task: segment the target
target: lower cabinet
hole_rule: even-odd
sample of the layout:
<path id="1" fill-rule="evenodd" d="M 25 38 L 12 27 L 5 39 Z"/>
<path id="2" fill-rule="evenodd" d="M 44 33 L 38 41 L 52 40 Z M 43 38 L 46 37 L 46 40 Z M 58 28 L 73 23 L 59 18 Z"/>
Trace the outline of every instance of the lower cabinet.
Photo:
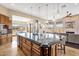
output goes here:
<path id="1" fill-rule="evenodd" d="M 40 46 L 33 43 L 32 50 L 32 55 L 36 56 L 40 56 L 41 52 L 40 50 L 41 50 Z"/>
<path id="2" fill-rule="evenodd" d="M 30 56 L 31 55 L 31 51 L 28 50 L 24 47 L 22 47 L 22 51 L 23 51 L 25 55 Z"/>
<path id="3" fill-rule="evenodd" d="M 20 48 L 26 56 L 40 56 L 40 50 L 41 50 L 39 45 L 36 44 L 23 37 L 20 37 L 19 35 L 18 40 L 18 47 L 20 47 Z"/>
<path id="4" fill-rule="evenodd" d="M 31 46 L 27 45 L 28 44 L 23 43 L 22 49 L 25 54 L 26 55 L 30 56 L 31 54 Z"/>
<path id="5" fill-rule="evenodd" d="M 12 42 L 12 38 L 11 34 L 6 34 L 4 35 L 0 35 L 0 45 L 2 45 Z"/>
<path id="6" fill-rule="evenodd" d="M 12 34 L 7 34 L 7 42 L 10 42 L 8 43 L 12 42 Z"/>
<path id="7" fill-rule="evenodd" d="M 52 46 L 53 50 L 52 49 L 51 51 L 51 46 L 42 45 L 42 46 L 39 44 L 37 44 L 33 41 L 32 41 L 29 39 L 25 37 L 21 36 L 18 35 L 18 42 L 17 40 L 18 44 L 18 47 L 23 51 L 26 56 L 48 56 L 55 55 L 55 45 Z M 50 52 L 52 51 L 52 53 Z"/>
<path id="8" fill-rule="evenodd" d="M 8 43 L 7 42 L 7 35 L 1 35 L 0 38 L 1 38 L 0 41 L 1 45 Z"/>

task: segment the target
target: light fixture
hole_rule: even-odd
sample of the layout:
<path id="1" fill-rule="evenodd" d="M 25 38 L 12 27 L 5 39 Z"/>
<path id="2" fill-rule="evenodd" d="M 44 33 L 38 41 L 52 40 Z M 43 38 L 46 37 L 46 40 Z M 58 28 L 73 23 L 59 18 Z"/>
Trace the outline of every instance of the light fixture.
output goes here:
<path id="1" fill-rule="evenodd" d="M 48 4 L 46 4 L 47 10 L 47 21 L 48 19 Z"/>
<path id="2" fill-rule="evenodd" d="M 66 14 L 67 12 L 67 16 L 71 16 L 73 14 L 71 12 L 67 11 Z"/>
<path id="3" fill-rule="evenodd" d="M 40 16 L 40 6 L 38 7 L 39 9 L 38 8 L 39 11 L 39 18 Z"/>
<path id="4" fill-rule="evenodd" d="M 59 14 L 60 13 L 59 8 L 59 4 L 57 4 L 57 14 Z"/>

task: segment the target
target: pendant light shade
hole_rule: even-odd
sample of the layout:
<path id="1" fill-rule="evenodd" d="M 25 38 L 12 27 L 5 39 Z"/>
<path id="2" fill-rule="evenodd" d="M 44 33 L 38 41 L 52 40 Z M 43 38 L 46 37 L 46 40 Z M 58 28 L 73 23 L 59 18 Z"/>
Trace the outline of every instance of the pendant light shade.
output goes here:
<path id="1" fill-rule="evenodd" d="M 47 12 L 47 21 L 48 19 L 48 4 L 46 4 Z"/>

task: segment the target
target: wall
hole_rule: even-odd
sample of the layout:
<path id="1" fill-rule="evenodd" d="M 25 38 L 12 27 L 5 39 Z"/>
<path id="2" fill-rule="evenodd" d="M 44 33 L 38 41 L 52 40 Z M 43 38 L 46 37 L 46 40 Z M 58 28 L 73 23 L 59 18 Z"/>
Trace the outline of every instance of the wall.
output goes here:
<path id="1" fill-rule="evenodd" d="M 10 16 L 8 9 L 5 8 L 0 5 L 0 14 L 7 15 L 5 16 Z"/>
<path id="2" fill-rule="evenodd" d="M 74 32 L 75 34 L 79 34 L 79 15 L 72 15 L 74 16 L 68 17 L 63 18 L 63 21 L 64 27 L 66 27 L 66 22 L 68 22 L 73 21 L 74 23 L 74 28 L 65 28 L 65 33 L 66 32 L 69 31 L 70 32 Z"/>

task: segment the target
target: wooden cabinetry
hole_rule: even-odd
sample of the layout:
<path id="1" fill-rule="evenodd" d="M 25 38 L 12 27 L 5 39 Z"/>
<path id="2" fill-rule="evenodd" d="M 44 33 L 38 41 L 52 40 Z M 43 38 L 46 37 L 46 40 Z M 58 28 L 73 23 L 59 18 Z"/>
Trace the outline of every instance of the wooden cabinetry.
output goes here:
<path id="1" fill-rule="evenodd" d="M 8 43 L 12 42 L 12 34 L 7 34 L 7 41 Z"/>
<path id="2" fill-rule="evenodd" d="M 4 44 L 6 44 L 7 38 L 7 36 L 5 35 L 1 35 L 1 45 Z"/>
<path id="3" fill-rule="evenodd" d="M 6 24 L 7 26 L 11 26 L 12 24 L 12 20 L 9 19 L 9 17 L 6 17 Z"/>
<path id="4" fill-rule="evenodd" d="M 40 55 L 41 50 L 40 46 L 32 42 L 26 38 L 19 36 L 18 39 L 18 45 L 22 51 L 23 51 L 25 55 L 30 56 L 40 56 L 41 54 Z"/>
<path id="5" fill-rule="evenodd" d="M 3 25 L 11 26 L 12 24 L 12 20 L 9 19 L 9 17 L 4 15 L 0 14 L 0 24 L 5 24 Z"/>
<path id="6" fill-rule="evenodd" d="M 5 16 L 0 14 L 0 24 L 5 24 L 6 22 L 6 17 Z"/>
<path id="7" fill-rule="evenodd" d="M 40 56 L 41 51 L 39 50 L 41 50 L 40 46 L 33 43 L 32 50 L 32 55 L 35 56 Z"/>
<path id="8" fill-rule="evenodd" d="M 8 43 L 12 41 L 12 35 L 11 28 L 10 28 L 12 24 L 12 21 L 8 18 L 10 17 L 0 14 L 0 24 L 1 24 L 5 25 L 2 27 L 6 29 L 8 34 L 1 34 L 0 32 L 0 45 L 2 45 Z M 9 33 L 10 33 L 10 34 L 9 35 Z"/>
<path id="9" fill-rule="evenodd" d="M 11 34 L 6 34 L 4 35 L 0 35 L 0 45 L 6 44 L 12 42 L 12 38 Z"/>
<path id="10" fill-rule="evenodd" d="M 55 56 L 57 55 L 56 46 L 58 43 L 56 42 L 55 44 L 47 45 L 42 45 L 42 44 L 35 41 L 31 39 L 27 38 L 26 39 L 26 35 L 25 37 L 20 35 L 16 36 L 18 37 L 18 42 L 17 40 L 18 44 L 18 47 L 23 51 L 26 56 L 52 56 L 50 55 Z"/>
<path id="11" fill-rule="evenodd" d="M 1 44 L 1 34 L 0 36 L 0 46 Z"/>
<path id="12" fill-rule="evenodd" d="M 20 43 L 19 41 L 20 47 L 24 53 L 25 55 L 30 56 L 31 54 L 31 42 L 27 40 L 23 37 L 20 37 Z"/>

